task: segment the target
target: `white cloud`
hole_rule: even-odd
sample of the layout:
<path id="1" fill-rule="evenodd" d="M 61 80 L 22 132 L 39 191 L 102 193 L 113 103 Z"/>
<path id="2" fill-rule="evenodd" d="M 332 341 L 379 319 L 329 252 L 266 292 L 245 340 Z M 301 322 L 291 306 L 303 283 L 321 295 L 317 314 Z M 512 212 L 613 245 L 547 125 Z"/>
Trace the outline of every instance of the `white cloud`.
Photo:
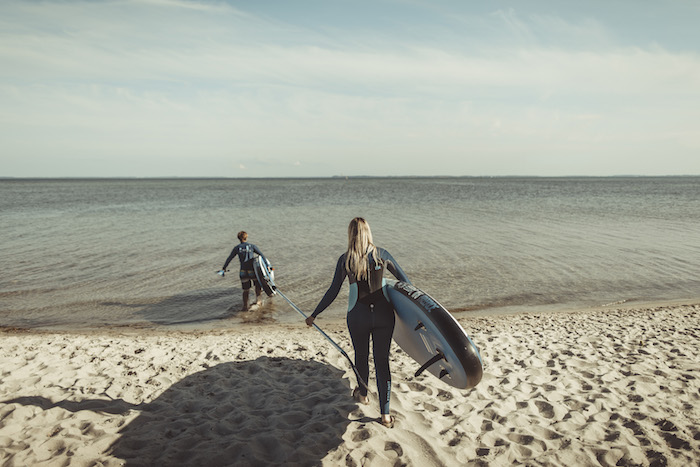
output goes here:
<path id="1" fill-rule="evenodd" d="M 222 12 L 229 12 L 233 10 L 229 5 L 223 2 L 214 2 L 216 3 L 199 1 L 175 0 L 131 0 L 125 3 L 130 3 L 137 6 L 140 5 L 151 5 L 161 7 L 178 8 L 188 10 L 211 12 L 219 13 Z"/>
<path id="2" fill-rule="evenodd" d="M 465 173 L 477 163 L 461 164 L 465 154 L 483 158 L 484 174 L 493 155 L 539 154 L 543 159 L 565 151 L 571 154 L 602 151 L 614 157 L 626 143 L 630 152 L 643 142 L 647 149 L 688 151 L 699 146 L 695 123 L 700 120 L 700 55 L 696 52 L 673 52 L 660 47 L 615 46 L 601 23 L 588 18 L 573 23 L 555 16 L 521 15 L 511 9 L 480 20 L 492 24 L 506 24 L 518 43 L 490 43 L 484 38 L 463 36 L 474 43 L 468 47 L 395 41 L 388 30 L 359 43 L 342 34 L 326 39 L 319 33 L 239 11 L 225 3 L 170 0 L 151 1 L 5 3 L 0 13 L 0 61 L 0 137 L 3 153 L 114 158 L 129 154 L 158 159 L 206 154 L 224 161 L 232 153 L 249 155 L 248 172 L 273 170 L 286 157 L 286 166 L 321 167 L 316 161 L 337 155 L 386 164 L 385 171 L 395 170 L 400 160 L 408 173 L 416 173 L 426 153 L 443 167 L 458 166 Z M 551 39 L 567 35 L 572 49 Z M 596 47 L 580 47 L 590 39 Z"/>

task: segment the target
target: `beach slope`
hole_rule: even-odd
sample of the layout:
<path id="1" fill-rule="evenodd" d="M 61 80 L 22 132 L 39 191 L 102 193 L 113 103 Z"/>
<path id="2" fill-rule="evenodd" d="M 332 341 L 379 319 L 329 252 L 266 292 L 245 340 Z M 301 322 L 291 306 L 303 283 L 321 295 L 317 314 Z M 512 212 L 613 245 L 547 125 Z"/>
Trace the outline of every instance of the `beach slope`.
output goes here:
<path id="1" fill-rule="evenodd" d="M 355 383 L 348 363 L 317 332 L 302 325 L 265 324 L 233 330 L 200 332 L 119 330 L 73 333 L 0 330 L 0 464 L 7 466 L 44 465 L 222 465 L 377 465 L 550 465 L 696 465 L 700 464 L 700 305 L 669 306 L 562 313 L 539 313 L 458 319 L 480 349 L 485 365 L 483 381 L 473 390 L 459 391 L 426 374 L 411 378 L 418 365 L 394 346 L 392 354 L 392 410 L 397 420 L 395 429 L 381 427 L 375 393 L 369 406 L 357 405 L 350 396 Z M 343 324 L 318 322 L 350 355 L 352 348 Z"/>

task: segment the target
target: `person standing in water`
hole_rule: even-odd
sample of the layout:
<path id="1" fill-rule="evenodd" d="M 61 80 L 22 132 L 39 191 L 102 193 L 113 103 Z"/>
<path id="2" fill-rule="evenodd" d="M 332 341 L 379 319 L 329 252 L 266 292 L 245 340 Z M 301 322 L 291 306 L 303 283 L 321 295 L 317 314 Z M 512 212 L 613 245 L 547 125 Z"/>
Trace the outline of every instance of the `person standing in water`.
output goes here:
<path id="1" fill-rule="evenodd" d="M 259 254 L 269 265 L 269 263 L 260 250 L 256 245 L 247 242 L 248 234 L 244 231 L 240 231 L 237 235 L 240 243 L 234 247 L 224 264 L 223 268 L 219 271 L 219 275 L 224 276 L 226 268 L 234 257 L 238 256 L 241 265 L 239 275 L 243 290 L 243 311 L 249 310 L 249 294 L 252 282 L 255 286 L 256 304 L 259 305 L 262 303 L 261 297 L 262 289 L 256 278 L 253 263 L 255 254 Z"/>
<path id="2" fill-rule="evenodd" d="M 370 336 L 373 343 L 373 352 L 382 424 L 390 428 L 394 426 L 394 417 L 390 415 L 391 376 L 389 365 L 389 353 L 395 322 L 394 310 L 384 292 L 385 281 L 384 273 L 387 268 L 398 280 L 410 283 L 409 279 L 399 265 L 387 251 L 374 245 L 370 228 L 366 220 L 357 216 L 350 223 L 348 229 L 348 249 L 338 260 L 331 285 L 313 312 L 306 320 L 307 326 L 312 326 L 316 317 L 330 305 L 336 298 L 346 277 L 349 282 L 349 300 L 347 318 L 347 323 L 355 353 L 355 365 L 361 378 L 366 382 L 369 376 L 369 350 Z M 353 398 L 360 403 L 368 404 L 367 388 L 361 383 L 353 392 Z"/>

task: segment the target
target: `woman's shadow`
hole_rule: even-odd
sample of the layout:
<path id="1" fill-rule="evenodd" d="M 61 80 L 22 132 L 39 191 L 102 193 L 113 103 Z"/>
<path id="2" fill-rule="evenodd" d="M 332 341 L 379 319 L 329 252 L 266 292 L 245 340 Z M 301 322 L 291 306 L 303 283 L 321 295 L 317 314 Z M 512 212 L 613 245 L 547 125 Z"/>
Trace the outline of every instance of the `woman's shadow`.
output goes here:
<path id="1" fill-rule="evenodd" d="M 60 407 L 70 411 L 89 410 L 124 415 L 132 409 L 141 413 L 120 431 L 120 437 L 106 453 L 126 461 L 126 465 L 205 465 L 209 466 L 284 465 L 317 465 L 331 451 L 343 443 L 342 437 L 350 422 L 347 415 L 357 408 L 351 397 L 342 371 L 321 362 L 272 357 L 261 357 L 252 361 L 223 363 L 186 377 L 170 387 L 150 403 L 134 405 L 121 400 L 93 400 L 53 402 L 37 397 L 25 397 L 5 402 L 39 406 L 43 408 Z"/>

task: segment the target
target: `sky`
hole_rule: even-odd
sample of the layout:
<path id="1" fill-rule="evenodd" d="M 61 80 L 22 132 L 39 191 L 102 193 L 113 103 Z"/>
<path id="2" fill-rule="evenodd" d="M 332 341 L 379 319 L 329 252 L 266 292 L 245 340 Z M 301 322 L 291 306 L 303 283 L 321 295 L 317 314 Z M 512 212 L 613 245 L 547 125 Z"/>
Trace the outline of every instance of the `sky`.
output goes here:
<path id="1" fill-rule="evenodd" d="M 0 177 L 315 177 L 367 175 L 539 176 L 678 175 L 700 174 L 700 1 L 694 0 L 489 1 L 437 0 L 1 0 L 0 5 Z"/>

